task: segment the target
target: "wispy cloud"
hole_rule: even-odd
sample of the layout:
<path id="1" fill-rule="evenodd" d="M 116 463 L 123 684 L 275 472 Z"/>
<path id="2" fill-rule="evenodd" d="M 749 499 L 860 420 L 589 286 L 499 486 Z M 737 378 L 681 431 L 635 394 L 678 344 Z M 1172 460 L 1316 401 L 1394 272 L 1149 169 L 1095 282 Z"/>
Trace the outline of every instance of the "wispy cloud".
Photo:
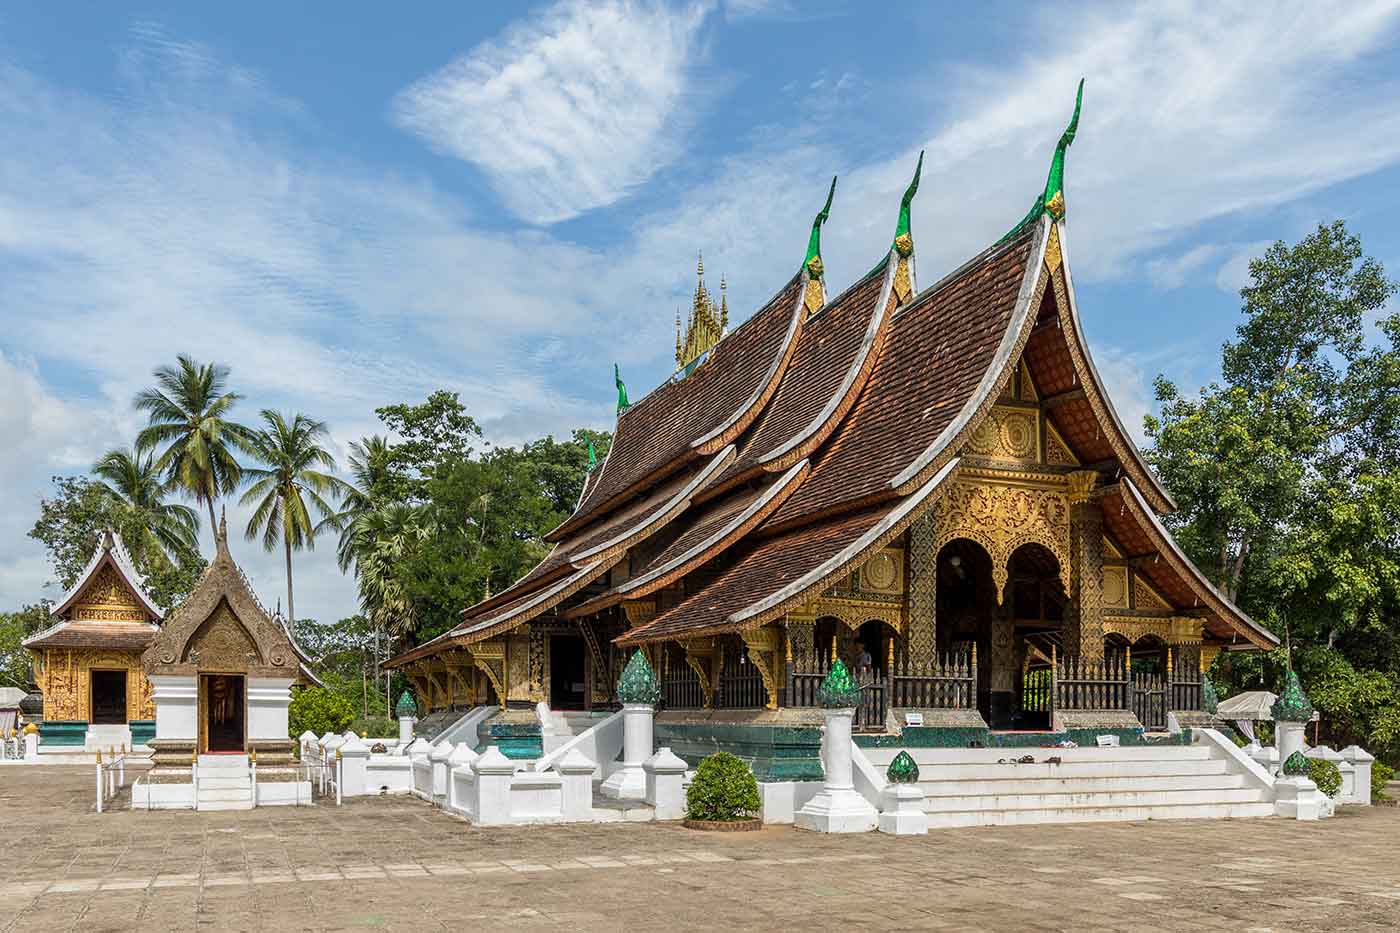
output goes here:
<path id="1" fill-rule="evenodd" d="M 618 201 L 681 152 L 681 133 L 688 124 L 692 69 L 700 49 L 700 29 L 709 7 L 698 2 L 675 8 L 638 0 L 612 0 L 602 3 L 565 0 L 541 15 L 532 17 L 402 91 L 393 105 L 396 121 L 446 154 L 468 161 L 484 172 L 511 212 L 537 225 L 558 222 Z"/>

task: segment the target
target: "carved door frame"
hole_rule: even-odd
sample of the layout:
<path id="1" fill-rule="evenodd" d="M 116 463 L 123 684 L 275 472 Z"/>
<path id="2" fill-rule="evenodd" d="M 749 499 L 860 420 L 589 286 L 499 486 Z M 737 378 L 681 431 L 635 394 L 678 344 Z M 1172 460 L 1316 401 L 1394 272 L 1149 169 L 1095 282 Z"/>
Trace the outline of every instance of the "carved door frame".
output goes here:
<path id="1" fill-rule="evenodd" d="M 202 671 L 197 674 L 197 751 L 200 755 L 210 753 L 209 746 L 208 702 L 209 692 L 205 684 L 211 679 L 217 677 L 238 677 L 242 682 L 242 738 L 243 752 L 246 753 L 249 747 L 248 682 L 247 673 L 239 672 L 211 671 Z"/>

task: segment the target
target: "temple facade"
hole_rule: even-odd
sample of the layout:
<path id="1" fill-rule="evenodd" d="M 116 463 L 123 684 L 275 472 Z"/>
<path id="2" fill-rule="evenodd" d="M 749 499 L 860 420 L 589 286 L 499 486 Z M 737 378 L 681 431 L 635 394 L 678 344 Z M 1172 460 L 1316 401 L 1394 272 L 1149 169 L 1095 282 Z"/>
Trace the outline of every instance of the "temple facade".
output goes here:
<path id="1" fill-rule="evenodd" d="M 995 730 L 1066 730 L 1077 724 L 1161 732 L 1201 709 L 1203 672 L 1220 651 L 1270 649 L 1278 640 L 1229 601 L 1183 553 L 1162 522 L 1175 506 L 1117 416 L 1083 335 L 1071 271 L 1063 185 L 1064 160 L 1077 128 L 1078 105 L 1033 208 L 1007 235 L 929 285 L 920 283 L 911 217 L 919 170 L 902 200 L 891 246 L 866 275 L 832 297 L 824 275 L 820 236 L 832 198 L 815 219 L 798 271 L 741 325 L 711 341 L 713 303 L 698 296 L 672 379 L 619 412 L 611 450 L 588 475 L 576 511 L 548 535 L 553 551 L 512 587 L 468 608 L 456 628 L 391 660 L 415 684 L 421 704 L 436 709 L 491 703 L 513 711 L 607 708 L 626 653 L 646 650 L 665 688 L 661 717 L 716 723 L 801 722 L 833 660 L 841 657 L 863 683 L 858 729 L 896 732 L 906 723 Z"/>
<path id="2" fill-rule="evenodd" d="M 151 685 L 141 666 L 141 655 L 157 634 L 163 614 L 148 593 L 119 535 L 113 531 L 104 532 L 77 582 L 55 605 L 52 624 L 22 642 L 31 655 L 35 680 L 44 700 L 40 740 L 46 750 L 105 750 L 142 744 L 154 736 L 155 716 Z"/>

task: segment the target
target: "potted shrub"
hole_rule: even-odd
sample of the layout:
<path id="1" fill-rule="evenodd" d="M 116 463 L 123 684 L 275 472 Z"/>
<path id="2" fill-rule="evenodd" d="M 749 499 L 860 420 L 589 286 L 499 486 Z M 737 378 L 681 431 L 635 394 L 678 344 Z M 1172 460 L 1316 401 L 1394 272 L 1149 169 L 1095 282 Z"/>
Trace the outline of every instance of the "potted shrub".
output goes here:
<path id="1" fill-rule="evenodd" d="M 756 780 L 751 770 L 743 761 L 731 754 L 721 751 L 702 760 L 687 791 L 687 810 L 684 825 L 695 829 L 740 831 L 761 829 L 762 821 L 757 815 L 762 808 Z"/>

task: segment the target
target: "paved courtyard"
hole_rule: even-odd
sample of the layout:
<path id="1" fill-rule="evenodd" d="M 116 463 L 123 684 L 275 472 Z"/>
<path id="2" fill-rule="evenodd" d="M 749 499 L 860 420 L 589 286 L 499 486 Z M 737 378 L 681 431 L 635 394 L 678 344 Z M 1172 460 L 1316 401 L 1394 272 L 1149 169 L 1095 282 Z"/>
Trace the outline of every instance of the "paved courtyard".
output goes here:
<path id="1" fill-rule="evenodd" d="M 477 829 L 410 798 L 363 799 L 337 807 L 266 809 L 237 813 L 93 811 L 92 771 L 84 766 L 0 769 L 0 824 L 7 838 L 5 883 L 0 891 L 0 927 L 6 930 L 325 929 L 715 929 L 1278 930 L 1400 929 L 1400 809 L 1348 810 L 1321 825 L 1269 820 L 942 830 L 925 837 L 825 836 L 776 827 L 749 834 L 696 833 L 673 824 Z"/>

